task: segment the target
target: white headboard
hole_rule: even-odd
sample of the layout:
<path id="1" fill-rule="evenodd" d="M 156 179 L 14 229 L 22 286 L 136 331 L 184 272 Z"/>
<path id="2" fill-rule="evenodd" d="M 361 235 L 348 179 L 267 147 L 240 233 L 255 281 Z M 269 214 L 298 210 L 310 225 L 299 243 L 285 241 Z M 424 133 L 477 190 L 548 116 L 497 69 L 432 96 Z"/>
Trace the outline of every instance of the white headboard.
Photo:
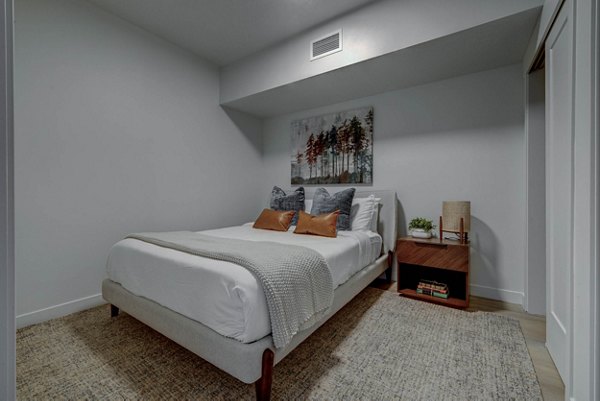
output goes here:
<path id="1" fill-rule="evenodd" d="M 397 227 L 398 223 L 397 208 L 397 199 L 396 192 L 391 190 L 363 190 L 359 187 L 355 194 L 355 198 L 362 198 L 367 197 L 372 194 L 381 199 L 379 210 L 378 233 L 383 237 L 383 252 L 395 251 L 397 239 Z M 306 199 L 312 199 L 316 187 L 305 187 Z M 341 187 L 339 188 L 327 188 L 331 194 L 346 188 Z M 292 193 L 294 189 L 285 189 L 286 193 Z"/>

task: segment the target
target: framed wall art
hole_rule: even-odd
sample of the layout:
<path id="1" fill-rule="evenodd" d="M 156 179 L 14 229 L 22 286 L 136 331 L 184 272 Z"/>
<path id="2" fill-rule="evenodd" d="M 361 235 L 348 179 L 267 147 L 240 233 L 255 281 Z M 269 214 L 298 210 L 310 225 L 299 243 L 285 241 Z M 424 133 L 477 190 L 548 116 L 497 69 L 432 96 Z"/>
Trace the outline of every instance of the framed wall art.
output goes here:
<path id="1" fill-rule="evenodd" d="M 372 184 L 373 180 L 373 107 L 366 107 L 291 121 L 291 184 L 297 185 L 326 184 Z"/>

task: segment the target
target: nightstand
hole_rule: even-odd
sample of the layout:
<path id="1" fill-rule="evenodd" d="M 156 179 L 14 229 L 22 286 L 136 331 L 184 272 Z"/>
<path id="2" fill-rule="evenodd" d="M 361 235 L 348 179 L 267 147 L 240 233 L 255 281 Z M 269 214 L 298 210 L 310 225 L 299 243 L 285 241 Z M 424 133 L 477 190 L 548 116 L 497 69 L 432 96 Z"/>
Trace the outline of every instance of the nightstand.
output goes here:
<path id="1" fill-rule="evenodd" d="M 469 306 L 469 269 L 470 265 L 469 254 L 469 244 L 461 244 L 457 241 L 443 239 L 440 243 L 439 238 L 421 239 L 408 237 L 398 239 L 396 252 L 398 263 L 398 292 L 404 296 L 456 308 L 464 309 Z M 418 282 L 423 279 L 437 281 L 447 284 L 449 288 L 449 299 L 444 299 L 417 293 Z"/>

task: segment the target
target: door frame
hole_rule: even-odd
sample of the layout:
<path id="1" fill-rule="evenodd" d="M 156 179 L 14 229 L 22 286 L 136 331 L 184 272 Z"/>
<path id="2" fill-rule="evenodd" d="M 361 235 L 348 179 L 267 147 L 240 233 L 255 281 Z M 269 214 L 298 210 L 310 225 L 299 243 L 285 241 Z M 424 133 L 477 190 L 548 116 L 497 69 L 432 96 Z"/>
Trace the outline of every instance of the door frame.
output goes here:
<path id="1" fill-rule="evenodd" d="M 574 321 L 574 284 L 575 226 L 576 192 L 575 171 L 576 167 L 575 158 L 575 69 L 576 48 L 575 41 L 575 0 L 565 0 L 560 9 L 544 42 L 545 50 L 546 96 L 546 172 L 546 259 L 547 263 L 546 282 L 546 346 L 565 385 L 567 392 L 572 374 L 573 348 L 572 344 Z M 553 59 L 562 62 L 567 69 L 562 77 L 555 77 Z M 569 120 L 561 120 L 566 126 L 556 128 L 552 123 L 556 113 L 561 111 L 567 114 L 561 117 Z M 554 56 L 554 45 L 564 40 L 563 45 L 567 46 L 557 60 Z M 557 81 L 569 86 L 556 93 L 551 90 Z M 566 181 L 558 180 L 555 174 L 566 169 L 564 179 L 568 176 L 568 186 L 564 185 Z M 555 194 L 565 194 L 569 199 L 567 204 L 562 204 L 560 199 L 555 198 Z M 555 95 L 567 101 L 556 109 Z M 557 212 L 562 210 L 564 221 L 555 220 Z M 563 265 L 556 261 L 555 252 L 563 256 Z M 565 276 L 556 277 L 561 271 Z M 568 164 L 560 165 L 561 160 Z M 557 283 L 561 288 L 554 288 Z"/>
<path id="2" fill-rule="evenodd" d="M 592 294 L 594 298 L 594 302 L 591 315 L 595 317 L 595 321 L 593 327 L 593 335 L 594 347 L 592 348 L 593 362 L 591 375 L 595 379 L 592 384 L 592 399 L 600 399 L 600 318 L 598 318 L 600 311 L 600 200 L 600 184 L 597 183 L 600 178 L 600 48 L 600 1 L 595 0 L 593 6 L 595 10 L 594 32 L 593 36 L 592 49 L 594 49 L 593 59 L 595 63 L 593 76 L 595 80 L 595 92 L 593 96 L 593 109 L 595 112 L 593 117 L 595 146 L 594 162 L 595 164 L 595 179 L 596 185 L 594 193 L 595 199 L 595 226 L 594 230 L 595 244 L 593 251 L 593 259 L 595 259 L 595 279 L 592 284 Z"/>
<path id="3" fill-rule="evenodd" d="M 15 298 L 14 294 L 15 284 L 14 253 L 14 188 L 13 181 L 14 177 L 13 162 L 13 81 L 12 77 L 13 61 L 13 0 L 0 0 L 0 195 L 0 322 L 0 400 L 12 400 L 16 399 L 15 336 Z"/>
<path id="4" fill-rule="evenodd" d="M 598 220 L 598 145 L 598 106 L 597 80 L 598 34 L 597 17 L 598 0 L 578 0 L 575 9 L 575 41 L 574 80 L 575 95 L 574 100 L 575 165 L 574 222 L 574 274 L 573 278 L 574 292 L 572 300 L 573 332 L 571 338 L 571 357 L 570 376 L 565 384 L 570 398 L 577 401 L 597 399 L 598 373 L 596 369 L 598 358 L 596 344 L 598 321 L 597 299 L 598 295 Z"/>

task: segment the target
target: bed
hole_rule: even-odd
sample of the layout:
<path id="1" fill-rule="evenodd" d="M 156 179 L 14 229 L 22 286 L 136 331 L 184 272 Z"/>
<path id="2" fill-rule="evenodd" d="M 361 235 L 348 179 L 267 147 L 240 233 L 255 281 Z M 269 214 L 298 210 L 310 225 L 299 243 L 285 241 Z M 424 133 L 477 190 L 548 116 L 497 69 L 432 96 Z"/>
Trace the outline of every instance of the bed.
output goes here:
<path id="1" fill-rule="evenodd" d="M 270 400 L 273 367 L 370 283 L 384 273 L 391 278 L 391 268 L 396 239 L 396 194 L 392 191 L 356 192 L 355 199 L 373 194 L 380 199 L 377 233 L 339 232 L 338 239 L 326 239 L 283 232 L 256 230 L 246 225 L 202 232 L 208 235 L 259 241 L 291 242 L 314 249 L 325 257 L 330 268 L 335 286 L 332 306 L 313 326 L 294 335 L 284 347 L 275 348 L 262 289 L 249 271 L 240 266 L 229 264 L 225 270 L 222 261 L 216 261 L 131 239 L 125 239 L 114 246 L 108 261 L 108 279 L 104 280 L 102 290 L 104 299 L 111 304 L 111 315 L 116 316 L 120 309 L 181 345 L 227 373 L 248 384 L 255 383 L 257 400 Z"/>

